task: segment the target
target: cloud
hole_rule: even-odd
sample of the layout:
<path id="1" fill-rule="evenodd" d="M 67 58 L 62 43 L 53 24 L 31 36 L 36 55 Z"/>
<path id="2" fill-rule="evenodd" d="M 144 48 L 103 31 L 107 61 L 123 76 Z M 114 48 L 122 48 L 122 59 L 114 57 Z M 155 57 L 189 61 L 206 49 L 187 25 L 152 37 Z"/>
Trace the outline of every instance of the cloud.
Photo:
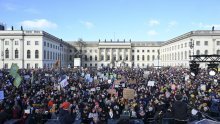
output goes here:
<path id="1" fill-rule="evenodd" d="M 84 25 L 87 29 L 90 29 L 94 27 L 94 24 L 92 22 L 88 21 L 80 21 L 80 23 Z"/>
<path id="2" fill-rule="evenodd" d="M 220 28 L 220 24 L 205 24 L 201 22 L 197 24 L 193 23 L 193 24 L 198 26 L 200 28 L 206 29 L 210 29 L 214 26 L 216 28 Z"/>
<path id="3" fill-rule="evenodd" d="M 151 19 L 148 23 L 148 25 L 152 27 L 152 26 L 156 26 L 160 24 L 161 23 L 157 20 L 152 19 L 152 21 Z"/>
<path id="4" fill-rule="evenodd" d="M 158 34 L 155 30 L 150 30 L 146 33 L 150 36 L 154 36 Z"/>
<path id="5" fill-rule="evenodd" d="M 33 20 L 26 20 L 19 23 L 25 28 L 33 28 L 40 29 L 57 28 L 57 24 L 53 22 L 49 21 L 45 19 L 37 19 Z"/>

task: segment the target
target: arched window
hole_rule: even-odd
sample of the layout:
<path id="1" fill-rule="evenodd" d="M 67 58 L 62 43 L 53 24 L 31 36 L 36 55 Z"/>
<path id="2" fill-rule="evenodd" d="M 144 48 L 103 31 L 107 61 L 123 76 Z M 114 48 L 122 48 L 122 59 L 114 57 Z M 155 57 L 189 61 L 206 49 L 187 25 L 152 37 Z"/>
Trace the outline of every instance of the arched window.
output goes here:
<path id="1" fill-rule="evenodd" d="M 101 61 L 105 60 L 104 59 L 104 55 L 101 55 Z"/>
<path id="2" fill-rule="evenodd" d="M 90 61 L 92 61 L 92 56 L 90 56 Z"/>
<path id="3" fill-rule="evenodd" d="M 150 56 L 148 54 L 147 59 L 147 61 L 150 61 Z"/>
<path id="4" fill-rule="evenodd" d="M 145 59 L 144 55 L 142 55 L 142 61 L 146 60 Z"/>
<path id="5" fill-rule="evenodd" d="M 27 57 L 28 59 L 31 58 L 31 51 L 29 50 L 27 50 Z"/>
<path id="6" fill-rule="evenodd" d="M 95 54 L 95 61 L 97 61 L 97 56 Z"/>
<path id="7" fill-rule="evenodd" d="M 152 60 L 156 59 L 155 58 L 154 54 L 152 57 Z"/>
<path id="8" fill-rule="evenodd" d="M 181 60 L 183 60 L 183 52 L 181 52 Z"/>
<path id="9" fill-rule="evenodd" d="M 207 55 L 208 55 L 208 50 L 205 50 L 204 54 Z"/>
<path id="10" fill-rule="evenodd" d="M 176 52 L 175 55 L 175 61 L 177 57 L 177 56 Z"/>
<path id="11" fill-rule="evenodd" d="M 38 59 L 39 57 L 39 51 L 37 50 L 35 50 L 35 58 Z M 53 55 L 55 55 L 54 53 Z"/>
<path id="12" fill-rule="evenodd" d="M 200 55 L 200 50 L 197 50 L 196 53 L 196 55 Z"/>
<path id="13" fill-rule="evenodd" d="M 19 53 L 17 49 L 15 51 L 15 58 L 18 58 L 19 57 Z"/>
<path id="14" fill-rule="evenodd" d="M 7 48 L 5 51 L 5 58 L 9 58 L 9 50 Z"/>
<path id="15" fill-rule="evenodd" d="M 85 61 L 87 61 L 87 55 L 83 56 L 85 57 Z"/>
<path id="16" fill-rule="evenodd" d="M 185 51 L 185 59 L 187 59 L 187 51 Z"/>
<path id="17" fill-rule="evenodd" d="M 180 53 L 178 51 L 178 60 L 180 60 Z"/>

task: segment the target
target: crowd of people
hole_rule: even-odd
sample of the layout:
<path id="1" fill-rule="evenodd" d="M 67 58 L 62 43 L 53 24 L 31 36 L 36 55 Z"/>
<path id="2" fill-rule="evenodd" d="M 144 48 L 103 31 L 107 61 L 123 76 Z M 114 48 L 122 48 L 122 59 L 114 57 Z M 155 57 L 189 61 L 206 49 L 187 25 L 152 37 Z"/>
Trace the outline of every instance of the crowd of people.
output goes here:
<path id="1" fill-rule="evenodd" d="M 151 68 L 144 69 L 136 68 L 102 68 L 98 69 L 88 68 L 77 68 L 57 70 L 49 69 L 34 69 L 26 70 L 20 69 L 18 72 L 22 78 L 21 84 L 17 88 L 13 84 L 14 78 L 9 74 L 9 70 L 0 70 L 0 91 L 4 91 L 4 99 L 0 100 L 0 124 L 2 124 L 8 120 L 13 119 L 17 120 L 16 123 L 23 124 L 41 124 L 45 123 L 54 116 L 62 124 L 100 124 L 113 123 L 114 120 L 119 120 L 118 123 L 127 123 L 132 120 L 140 120 L 144 123 L 160 123 L 163 121 L 169 123 L 171 119 L 180 123 L 185 123 L 191 120 L 205 118 L 206 116 L 220 116 L 220 87 L 219 83 L 220 79 L 220 75 L 209 76 L 205 69 L 200 70 L 199 74 L 195 77 L 190 75 L 190 70 L 185 68 L 177 67 L 169 67 L 157 69 Z M 125 88 L 134 90 L 133 98 L 129 99 L 125 98 L 123 92 Z M 66 85 L 62 85 L 59 83 L 66 79 Z M 113 90 L 116 92 L 109 92 L 109 89 Z M 149 85 L 150 80 L 153 84 Z"/>

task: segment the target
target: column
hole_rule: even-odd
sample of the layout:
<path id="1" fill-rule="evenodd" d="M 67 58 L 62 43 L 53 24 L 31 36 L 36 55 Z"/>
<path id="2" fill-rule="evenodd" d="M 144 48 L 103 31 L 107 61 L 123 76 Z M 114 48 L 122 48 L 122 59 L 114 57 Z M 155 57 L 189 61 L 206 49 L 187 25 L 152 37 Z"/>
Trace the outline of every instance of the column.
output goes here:
<path id="1" fill-rule="evenodd" d="M 213 54 L 217 54 L 216 51 L 215 47 L 216 45 L 216 39 L 212 39 L 213 41 Z M 201 53 L 200 52 L 200 54 L 201 54 Z M 210 54 L 210 53 L 209 52 L 209 54 Z"/>
<path id="2" fill-rule="evenodd" d="M 101 54 L 101 49 L 99 48 L 98 47 L 97 54 L 98 52 L 97 56 L 97 60 L 99 63 Z"/>
<path id="3" fill-rule="evenodd" d="M 117 48 L 116 51 L 116 61 L 119 61 L 119 48 Z"/>
<path id="4" fill-rule="evenodd" d="M 128 60 L 130 63 L 131 59 L 131 49 L 128 49 Z"/>
<path id="5" fill-rule="evenodd" d="M 13 58 L 14 55 L 14 51 L 13 46 L 14 45 L 13 40 L 15 39 L 10 39 L 11 43 L 11 57 L 10 57 L 13 61 L 14 56 Z"/>
<path id="6" fill-rule="evenodd" d="M 24 48 L 24 39 L 20 39 L 19 45 L 22 46 L 20 48 L 19 55 L 20 53 L 19 58 L 22 59 L 22 68 L 25 68 L 24 63 L 24 51 L 25 53 Z"/>
<path id="7" fill-rule="evenodd" d="M 122 60 L 126 61 L 124 60 L 126 60 L 125 56 L 126 58 L 125 53 L 125 49 L 122 49 Z"/>
<path id="8" fill-rule="evenodd" d="M 110 52 L 110 62 L 112 62 L 113 58 L 113 51 L 111 47 Z"/>
<path id="9" fill-rule="evenodd" d="M 104 50 L 104 61 L 108 60 L 107 59 L 107 53 L 106 55 L 107 51 L 106 53 L 106 47 Z"/>

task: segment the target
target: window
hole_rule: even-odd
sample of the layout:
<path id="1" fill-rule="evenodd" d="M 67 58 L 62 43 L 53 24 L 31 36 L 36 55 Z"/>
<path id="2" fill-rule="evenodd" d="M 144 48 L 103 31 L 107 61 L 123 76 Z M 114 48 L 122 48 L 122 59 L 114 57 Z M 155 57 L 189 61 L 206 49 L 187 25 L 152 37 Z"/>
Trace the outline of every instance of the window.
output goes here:
<path id="1" fill-rule="evenodd" d="M 134 50 L 131 51 L 134 53 Z"/>
<path id="2" fill-rule="evenodd" d="M 155 58 L 154 54 L 152 57 L 152 60 L 156 59 Z"/>
<path id="3" fill-rule="evenodd" d="M 134 61 L 134 55 L 132 55 L 132 61 Z"/>
<path id="4" fill-rule="evenodd" d="M 47 52 L 47 58 L 49 61 L 49 54 L 50 54 L 48 50 Z"/>
<path id="5" fill-rule="evenodd" d="M 87 64 L 85 64 L 85 69 L 87 66 Z"/>
<path id="6" fill-rule="evenodd" d="M 46 42 L 44 40 L 44 46 L 46 46 Z"/>
<path id="7" fill-rule="evenodd" d="M 90 61 L 92 61 L 92 56 L 90 56 Z"/>
<path id="8" fill-rule="evenodd" d="M 122 60 L 122 55 L 121 56 L 120 54 L 119 59 Z"/>
<path id="9" fill-rule="evenodd" d="M 139 61 L 139 55 L 137 55 L 137 61 Z"/>
<path id="10" fill-rule="evenodd" d="M 5 63 L 4 68 L 7 69 L 8 69 L 8 63 Z"/>
<path id="11" fill-rule="evenodd" d="M 126 60 L 128 60 L 128 55 L 126 55 Z"/>
<path id="12" fill-rule="evenodd" d="M 97 56 L 95 54 L 95 61 L 97 61 Z"/>
<path id="13" fill-rule="evenodd" d="M 35 45 L 39 45 L 39 41 L 35 41 Z"/>
<path id="14" fill-rule="evenodd" d="M 44 59 L 46 59 L 46 51 L 44 49 Z"/>
<path id="15" fill-rule="evenodd" d="M 15 41 L 15 45 L 19 45 L 19 42 L 17 41 Z"/>
<path id="16" fill-rule="evenodd" d="M 185 47 L 187 47 L 187 43 L 185 43 Z"/>
<path id="17" fill-rule="evenodd" d="M 143 62 L 145 59 L 143 54 L 142 57 Z"/>
<path id="18" fill-rule="evenodd" d="M 30 63 L 27 63 L 27 69 L 30 69 Z"/>
<path id="19" fill-rule="evenodd" d="M 90 53 L 92 53 L 92 50 L 90 50 Z"/>
<path id="20" fill-rule="evenodd" d="M 183 44 L 181 44 L 181 48 L 183 48 Z"/>
<path id="21" fill-rule="evenodd" d="M 196 45 L 199 46 L 200 46 L 200 41 L 196 41 Z"/>
<path id="22" fill-rule="evenodd" d="M 35 68 L 38 68 L 38 63 L 35 63 Z"/>
<path id="23" fill-rule="evenodd" d="M 92 64 L 90 64 L 90 67 L 92 67 Z"/>
<path id="24" fill-rule="evenodd" d="M 187 59 L 187 51 L 185 51 L 185 59 Z"/>
<path id="25" fill-rule="evenodd" d="M 150 52 L 150 50 L 147 50 L 147 52 Z"/>
<path id="26" fill-rule="evenodd" d="M 148 54 L 147 59 L 147 61 L 150 61 L 150 56 Z"/>
<path id="27" fill-rule="evenodd" d="M 107 61 L 111 60 L 110 59 L 110 55 L 107 55 Z"/>
<path id="28" fill-rule="evenodd" d="M 144 53 L 144 50 L 141 51 Z"/>
<path id="29" fill-rule="evenodd" d="M 28 59 L 31 58 L 31 51 L 29 50 L 27 50 L 27 57 Z"/>
<path id="30" fill-rule="evenodd" d="M 52 48 L 52 44 L 50 44 L 50 48 Z"/>
<path id="31" fill-rule="evenodd" d="M 49 47 L 49 43 L 47 43 L 47 47 Z"/>
<path id="32" fill-rule="evenodd" d="M 97 53 L 97 50 L 95 50 L 95 53 Z"/>
<path id="33" fill-rule="evenodd" d="M 95 67 L 97 67 L 97 64 L 95 62 Z"/>
<path id="34" fill-rule="evenodd" d="M 152 52 L 155 52 L 155 50 L 152 50 Z"/>
<path id="35" fill-rule="evenodd" d="M 27 41 L 27 45 L 30 45 L 30 41 Z"/>
<path id="36" fill-rule="evenodd" d="M 113 58 L 114 61 L 116 61 L 116 55 L 114 55 Z"/>
<path id="37" fill-rule="evenodd" d="M 139 50 L 136 51 L 139 53 Z"/>
<path id="38" fill-rule="evenodd" d="M 5 51 L 5 58 L 9 58 L 9 50 L 7 48 Z"/>
<path id="39" fill-rule="evenodd" d="M 220 41 L 217 41 L 217 45 L 220 45 Z"/>
<path id="40" fill-rule="evenodd" d="M 15 57 L 17 60 L 18 57 L 18 53 L 19 55 L 17 48 L 15 51 Z"/>
<path id="41" fill-rule="evenodd" d="M 50 52 L 50 60 L 52 60 L 52 52 Z"/>
<path id="42" fill-rule="evenodd" d="M 206 46 L 208 46 L 208 41 L 205 41 L 204 44 Z"/>
<path id="43" fill-rule="evenodd" d="M 208 50 L 205 50 L 204 54 L 207 55 L 208 55 Z"/>
<path id="44" fill-rule="evenodd" d="M 105 60 L 104 59 L 104 55 L 101 55 L 101 61 Z"/>
<path id="45" fill-rule="evenodd" d="M 37 50 L 35 50 L 35 58 L 38 59 L 39 57 L 39 51 Z"/>
<path id="46" fill-rule="evenodd" d="M 84 50 L 84 53 L 87 53 L 87 50 Z"/>
<path id="47" fill-rule="evenodd" d="M 217 55 L 220 55 L 220 50 L 218 50 L 216 51 Z"/>
<path id="48" fill-rule="evenodd" d="M 5 41 L 5 45 L 9 45 L 9 41 Z"/>
<path id="49" fill-rule="evenodd" d="M 142 63 L 142 67 L 144 67 L 144 63 Z"/>
<path id="50" fill-rule="evenodd" d="M 196 55 L 200 55 L 200 50 L 197 50 L 196 53 Z"/>

